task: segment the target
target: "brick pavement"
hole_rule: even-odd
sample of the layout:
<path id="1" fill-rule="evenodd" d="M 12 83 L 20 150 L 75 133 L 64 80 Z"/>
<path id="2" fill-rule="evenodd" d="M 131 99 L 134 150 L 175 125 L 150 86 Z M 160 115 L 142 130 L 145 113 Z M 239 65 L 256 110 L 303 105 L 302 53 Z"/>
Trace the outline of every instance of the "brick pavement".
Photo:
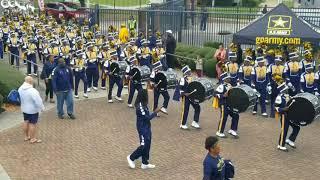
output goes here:
<path id="1" fill-rule="evenodd" d="M 41 114 L 40 129 L 40 137 L 45 141 L 41 144 L 31 145 L 24 142 L 21 130 L 18 126 L 0 133 L 0 161 L 3 167 L 12 179 L 132 179 L 138 180 L 149 179 L 178 179 L 187 179 L 194 180 L 201 179 L 202 173 L 202 162 L 206 152 L 203 145 L 205 137 L 214 134 L 217 128 L 219 116 L 218 110 L 213 110 L 208 102 L 202 104 L 201 124 L 202 130 L 183 131 L 178 128 L 180 121 L 179 104 L 171 101 L 169 107 L 169 116 L 163 115 L 152 122 L 153 135 L 150 162 L 156 164 L 156 169 L 150 170 L 142 170 L 138 168 L 134 170 L 127 168 L 126 156 L 134 150 L 139 144 L 135 126 L 134 109 L 128 109 L 124 103 L 107 104 L 105 98 L 83 100 L 76 103 L 77 120 L 57 120 L 54 109 Z M 287 153 L 276 150 L 276 146 L 280 129 L 278 121 L 245 113 L 240 116 L 239 132 L 240 139 L 227 138 L 222 140 L 222 156 L 232 159 L 236 167 L 236 179 L 246 180 L 257 179 L 268 179 L 272 180 L 281 179 L 301 179 L 316 180 L 320 178 L 320 153 L 319 131 L 320 121 L 316 121 L 311 125 L 302 129 L 296 143 L 298 148 Z"/>

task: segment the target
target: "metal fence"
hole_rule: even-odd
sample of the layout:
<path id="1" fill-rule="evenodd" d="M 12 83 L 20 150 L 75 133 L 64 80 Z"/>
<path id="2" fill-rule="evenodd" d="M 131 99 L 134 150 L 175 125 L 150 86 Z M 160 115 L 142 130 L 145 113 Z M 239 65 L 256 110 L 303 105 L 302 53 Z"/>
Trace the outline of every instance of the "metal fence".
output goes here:
<path id="1" fill-rule="evenodd" d="M 131 15 L 138 21 L 138 31 L 147 32 L 149 28 L 154 32 L 159 31 L 163 33 L 167 30 L 172 30 L 178 42 L 196 46 L 202 46 L 206 42 L 221 42 L 228 45 L 232 40 L 232 35 L 255 20 L 262 16 L 260 12 L 261 8 L 209 8 L 212 10 L 206 12 L 185 10 L 185 6 L 177 6 L 182 5 L 181 2 L 173 6 L 172 3 L 168 5 L 151 5 L 151 8 L 133 10 L 115 9 L 99 9 L 99 21 L 98 21 L 103 32 L 107 32 L 108 26 L 113 25 L 118 28 L 120 28 L 121 24 L 127 24 L 128 20 Z M 311 25 L 314 29 L 319 30 L 320 28 L 320 9 L 316 8 L 295 8 L 294 10 L 297 14 L 300 17 Z M 169 6 L 175 9 L 168 9 L 163 9 Z"/>

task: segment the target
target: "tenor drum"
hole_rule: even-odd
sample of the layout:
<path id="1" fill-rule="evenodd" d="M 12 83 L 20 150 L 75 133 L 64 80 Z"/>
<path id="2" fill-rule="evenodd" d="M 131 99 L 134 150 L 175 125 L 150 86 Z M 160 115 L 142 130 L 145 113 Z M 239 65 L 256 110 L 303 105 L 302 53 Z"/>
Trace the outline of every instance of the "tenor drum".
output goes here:
<path id="1" fill-rule="evenodd" d="M 245 84 L 241 84 L 241 85 L 231 88 L 228 93 L 227 103 L 232 109 L 240 113 L 243 112 L 245 112 L 248 108 L 250 106 L 254 105 L 257 99 L 258 95 L 258 94 L 254 89 L 249 86 Z"/>
<path id="2" fill-rule="evenodd" d="M 151 72 L 149 67 L 144 65 L 145 66 L 135 66 L 131 69 L 130 74 L 132 76 L 132 80 L 137 81 L 146 81 L 150 79 Z"/>
<path id="3" fill-rule="evenodd" d="M 206 100 L 211 98 L 212 97 L 214 93 L 214 89 L 213 85 L 210 80 L 203 78 L 200 78 L 196 79 L 190 83 L 189 84 L 187 88 L 187 92 L 189 93 L 194 92 L 189 97 L 190 100 L 195 103 L 201 103 Z"/>
<path id="4" fill-rule="evenodd" d="M 126 62 L 124 61 L 113 61 L 110 66 L 110 72 L 111 72 L 115 75 L 124 75 L 127 67 L 128 66 Z"/>
<path id="5" fill-rule="evenodd" d="M 305 126 L 312 123 L 316 116 L 320 114 L 320 102 L 317 96 L 314 95 L 309 93 L 301 93 L 299 94 L 298 94 L 288 101 L 287 105 L 289 106 L 289 109 L 287 113 L 287 118 L 292 122 L 296 124 L 301 126 Z M 295 100 L 294 101 L 294 102 L 291 101 Z"/>
<path id="6" fill-rule="evenodd" d="M 178 81 L 177 79 L 177 75 L 173 70 L 170 70 L 166 71 L 162 71 L 158 72 L 155 76 L 155 83 L 159 85 L 157 86 L 160 88 L 174 89 L 176 86 Z M 161 79 L 161 83 L 160 81 Z"/>

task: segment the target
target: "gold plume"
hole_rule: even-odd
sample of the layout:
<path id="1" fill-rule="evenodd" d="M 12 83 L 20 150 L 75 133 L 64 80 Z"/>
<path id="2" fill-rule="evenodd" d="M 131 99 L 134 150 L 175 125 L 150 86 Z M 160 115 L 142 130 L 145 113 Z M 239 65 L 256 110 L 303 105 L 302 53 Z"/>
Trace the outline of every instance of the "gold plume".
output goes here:
<path id="1" fill-rule="evenodd" d="M 312 44 L 309 42 L 304 42 L 304 50 L 312 50 Z"/>
<path id="2" fill-rule="evenodd" d="M 253 56 L 253 52 L 252 48 L 246 48 L 245 53 L 246 56 L 248 56 L 252 57 Z"/>
<path id="3" fill-rule="evenodd" d="M 237 52 L 237 45 L 233 43 L 232 42 L 229 46 L 230 50 L 233 52 Z"/>

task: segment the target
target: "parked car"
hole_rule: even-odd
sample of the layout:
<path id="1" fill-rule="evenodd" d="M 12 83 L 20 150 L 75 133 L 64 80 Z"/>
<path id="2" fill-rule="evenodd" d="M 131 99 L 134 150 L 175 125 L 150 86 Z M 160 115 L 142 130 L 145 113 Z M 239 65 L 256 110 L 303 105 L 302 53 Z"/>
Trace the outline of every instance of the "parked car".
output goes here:
<path id="1" fill-rule="evenodd" d="M 72 8 L 73 7 L 77 7 L 75 3 L 67 3 L 53 2 L 51 3 L 46 3 L 45 6 L 45 10 L 48 15 L 51 15 L 58 20 L 62 17 L 64 17 L 65 20 L 68 20 L 74 18 L 77 20 L 79 20 L 84 19 L 89 17 L 89 11 L 84 8 L 80 8 L 76 9 Z M 71 7 L 69 7 L 70 5 Z"/>

